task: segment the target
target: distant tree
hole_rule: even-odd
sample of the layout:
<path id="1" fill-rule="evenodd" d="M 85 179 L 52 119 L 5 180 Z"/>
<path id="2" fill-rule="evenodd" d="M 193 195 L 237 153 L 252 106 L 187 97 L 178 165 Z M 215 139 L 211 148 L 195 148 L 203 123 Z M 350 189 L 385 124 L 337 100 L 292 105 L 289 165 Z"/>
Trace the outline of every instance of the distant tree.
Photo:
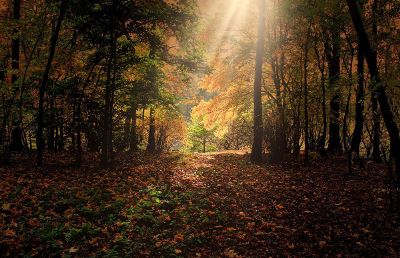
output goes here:
<path id="1" fill-rule="evenodd" d="M 200 151 L 204 153 L 208 150 L 215 139 L 215 132 L 216 128 L 208 129 L 205 126 L 203 122 L 199 121 L 197 120 L 199 119 L 194 119 L 194 120 L 190 126 L 188 131 L 190 144 L 190 147 L 192 151 Z"/>

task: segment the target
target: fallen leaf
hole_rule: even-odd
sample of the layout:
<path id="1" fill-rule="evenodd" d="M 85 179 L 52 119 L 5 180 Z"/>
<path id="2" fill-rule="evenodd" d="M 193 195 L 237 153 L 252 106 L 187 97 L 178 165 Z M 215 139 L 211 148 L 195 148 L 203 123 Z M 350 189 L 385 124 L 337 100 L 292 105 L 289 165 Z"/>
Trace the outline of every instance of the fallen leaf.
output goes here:
<path id="1" fill-rule="evenodd" d="M 17 234 L 16 233 L 15 231 L 11 229 L 7 229 L 6 231 L 5 229 L 5 236 L 12 237 L 13 237 Z"/>
<path id="2" fill-rule="evenodd" d="M 72 247 L 68 249 L 69 253 L 77 253 L 79 249 L 80 248 L 74 247 Z"/>
<path id="3" fill-rule="evenodd" d="M 10 210 L 11 205 L 9 203 L 5 203 L 2 205 L 2 209 L 6 211 Z"/>
<path id="4" fill-rule="evenodd" d="M 184 237 L 182 233 L 179 233 L 174 236 L 174 241 L 176 242 L 180 242 L 184 240 Z"/>

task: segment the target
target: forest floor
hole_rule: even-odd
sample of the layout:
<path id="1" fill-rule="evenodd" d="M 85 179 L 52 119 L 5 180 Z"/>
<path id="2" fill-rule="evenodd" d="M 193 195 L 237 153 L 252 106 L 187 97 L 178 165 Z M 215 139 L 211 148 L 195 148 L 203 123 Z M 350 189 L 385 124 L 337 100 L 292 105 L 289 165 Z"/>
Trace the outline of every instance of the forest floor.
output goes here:
<path id="1" fill-rule="evenodd" d="M 309 167 L 293 161 L 277 165 L 251 165 L 247 156 L 233 153 L 193 154 L 170 154 L 156 157 L 143 154 L 118 156 L 116 169 L 103 171 L 97 167 L 97 157 L 86 157 L 86 165 L 79 169 L 71 166 L 72 160 L 68 153 L 47 155 L 47 165 L 42 168 L 33 167 L 33 157 L 0 168 L 0 256 L 11 257 L 25 256 L 50 257 L 206 257 L 333 256 L 394 257 L 400 255 L 400 230 L 399 219 L 388 211 L 388 195 L 385 185 L 385 168 L 372 164 L 367 164 L 367 168 L 352 175 L 347 175 L 345 160 L 339 157 L 332 160 L 316 160 Z"/>

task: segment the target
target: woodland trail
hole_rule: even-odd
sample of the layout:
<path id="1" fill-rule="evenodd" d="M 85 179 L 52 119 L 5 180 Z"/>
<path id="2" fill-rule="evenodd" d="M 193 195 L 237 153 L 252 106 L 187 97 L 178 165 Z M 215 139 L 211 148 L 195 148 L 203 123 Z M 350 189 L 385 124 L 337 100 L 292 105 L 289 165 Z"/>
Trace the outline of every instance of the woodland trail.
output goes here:
<path id="1" fill-rule="evenodd" d="M 311 166 L 305 167 L 293 160 L 287 163 L 260 166 L 251 164 L 246 155 L 233 153 L 183 154 L 175 153 L 158 157 L 142 154 L 133 157 L 129 154 L 118 157 L 118 167 L 113 170 L 101 170 L 87 158 L 88 165 L 80 169 L 69 166 L 69 159 L 65 156 L 65 166 L 50 163 L 44 170 L 32 167 L 29 160 L 1 169 L 0 194 L 0 234 L 0 253 L 8 257 L 29 256 L 102 257 L 207 257 L 324 256 L 397 256 L 400 249 L 400 228 L 394 215 L 388 212 L 383 170 L 371 165 L 351 177 L 346 175 L 346 161 L 339 158 L 335 160 L 317 161 Z"/>

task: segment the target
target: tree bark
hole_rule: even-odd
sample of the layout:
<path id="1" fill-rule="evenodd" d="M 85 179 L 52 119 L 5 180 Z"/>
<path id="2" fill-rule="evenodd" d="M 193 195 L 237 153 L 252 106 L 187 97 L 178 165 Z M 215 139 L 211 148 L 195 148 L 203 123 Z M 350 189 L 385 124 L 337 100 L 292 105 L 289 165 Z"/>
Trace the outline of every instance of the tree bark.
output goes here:
<path id="1" fill-rule="evenodd" d="M 381 152 L 380 148 L 381 140 L 381 117 L 379 112 L 378 99 L 378 93 L 376 92 L 372 92 L 371 97 L 373 117 L 372 120 L 373 125 L 372 126 L 372 152 L 371 156 L 373 161 L 379 163 L 381 162 Z"/>
<path id="2" fill-rule="evenodd" d="M 377 58 L 370 44 L 357 4 L 354 0 L 346 0 L 348 5 L 350 14 L 360 42 L 361 46 L 366 58 L 370 74 L 372 80 L 376 85 L 374 90 L 378 95 L 378 100 L 383 118 L 385 123 L 386 128 L 390 137 L 391 150 L 395 163 L 395 170 L 398 179 L 400 175 L 400 141 L 399 130 L 394 118 L 388 98 L 386 94 L 384 83 L 381 81 L 379 71 L 377 65 Z"/>
<path id="3" fill-rule="evenodd" d="M 19 84 L 18 79 L 19 79 L 20 59 L 20 41 L 19 30 L 15 27 L 13 31 L 12 48 L 12 80 L 13 92 L 16 93 L 19 88 Z M 12 130 L 12 136 L 10 146 L 10 150 L 18 151 L 22 151 L 24 147 L 23 140 L 23 132 L 18 123 Z M 21 0 L 13 0 L 13 18 L 15 22 L 18 22 L 20 18 Z M 14 101 L 15 96 L 12 96 L 12 99 L 9 113 L 10 112 Z"/>
<path id="4" fill-rule="evenodd" d="M 150 110 L 150 116 L 149 133 L 147 149 L 148 152 L 155 152 L 156 143 L 155 142 L 155 112 L 154 107 L 151 107 Z"/>
<path id="5" fill-rule="evenodd" d="M 131 108 L 130 108 L 126 111 L 125 116 L 124 134 L 124 141 L 123 148 L 124 150 L 126 146 L 130 147 L 131 137 L 132 137 L 131 133 L 132 115 L 133 112 Z"/>
<path id="6" fill-rule="evenodd" d="M 115 31 L 115 17 L 111 17 L 110 31 L 109 48 L 109 52 L 107 70 L 107 81 L 105 87 L 105 99 L 104 114 L 103 135 L 101 165 L 102 168 L 108 168 L 112 167 L 113 157 L 113 107 L 115 87 L 116 73 L 116 59 L 117 37 Z M 115 1 L 113 1 L 112 9 L 116 8 L 115 7 Z M 114 12 L 109 15 L 113 16 Z"/>
<path id="7" fill-rule="evenodd" d="M 50 41 L 50 45 L 49 54 L 46 67 L 43 76 L 39 90 L 39 99 L 38 120 L 37 141 L 36 139 L 37 147 L 37 165 L 40 166 L 43 164 L 44 138 L 43 140 L 44 115 L 44 96 L 49 78 L 51 68 L 55 53 L 57 43 L 59 35 L 61 28 L 62 22 L 64 18 L 67 7 L 67 0 L 61 0 L 60 10 L 56 26 L 52 34 Z"/>
<path id="8" fill-rule="evenodd" d="M 358 62 L 357 67 L 358 83 L 356 101 L 356 111 L 355 126 L 352 137 L 350 152 L 355 152 L 358 159 L 359 157 L 359 152 L 362 135 L 364 119 L 364 114 L 363 116 L 364 108 L 364 56 L 359 41 L 358 46 L 358 51 L 357 58 Z"/>
<path id="9" fill-rule="evenodd" d="M 338 84 L 340 76 L 340 30 L 337 24 L 332 24 L 332 28 L 331 31 L 332 35 L 331 50 L 328 56 L 329 80 L 329 86 L 332 93 L 333 94 L 330 103 L 330 117 L 329 132 L 329 136 L 328 151 L 335 153 L 340 152 L 342 149 L 340 139 L 340 121 L 339 123 L 340 115 L 340 90 L 338 89 L 339 85 Z"/>
<path id="10" fill-rule="evenodd" d="M 309 161 L 309 132 L 308 101 L 308 53 L 309 37 L 311 30 L 311 24 L 310 24 L 307 30 L 306 41 L 305 39 L 304 48 L 304 61 L 303 65 L 304 73 L 304 120 L 305 142 L 305 151 L 304 162 L 306 165 Z"/>
<path id="11" fill-rule="evenodd" d="M 321 136 L 320 136 L 318 145 L 319 151 L 321 156 L 324 156 L 326 151 L 325 149 L 327 133 L 327 115 L 326 100 L 326 96 L 325 75 L 325 65 L 326 53 L 327 49 L 326 48 L 321 58 L 320 54 L 319 56 L 319 52 L 316 42 L 314 50 L 317 58 L 318 63 L 318 67 L 320 72 L 321 87 L 322 93 L 322 100 L 321 102 L 322 110 L 323 128 Z"/>
<path id="12" fill-rule="evenodd" d="M 373 113 L 372 140 L 372 160 L 380 164 L 382 155 L 380 146 L 381 142 L 381 117 L 379 112 L 378 101 L 378 95 L 374 91 L 371 95 L 371 100 Z M 377 17 L 378 13 L 378 0 L 374 0 L 372 4 L 372 49 L 376 49 L 377 45 L 378 29 Z M 374 55 L 376 56 L 376 51 L 374 51 Z"/>
<path id="13" fill-rule="evenodd" d="M 138 146 L 137 131 L 137 107 L 135 104 L 132 109 L 132 121 L 130 131 L 130 151 L 132 151 L 134 152 L 138 150 Z"/>
<path id="14" fill-rule="evenodd" d="M 254 88 L 254 129 L 253 127 L 254 132 L 252 149 L 251 156 L 251 160 L 254 162 L 262 162 L 262 147 L 263 135 L 262 112 L 262 102 L 261 98 L 262 78 L 262 71 L 264 50 L 265 38 L 265 14 L 266 8 L 264 0 L 260 0 L 260 6 L 258 28 L 258 35 L 256 57 L 255 77 Z"/>

